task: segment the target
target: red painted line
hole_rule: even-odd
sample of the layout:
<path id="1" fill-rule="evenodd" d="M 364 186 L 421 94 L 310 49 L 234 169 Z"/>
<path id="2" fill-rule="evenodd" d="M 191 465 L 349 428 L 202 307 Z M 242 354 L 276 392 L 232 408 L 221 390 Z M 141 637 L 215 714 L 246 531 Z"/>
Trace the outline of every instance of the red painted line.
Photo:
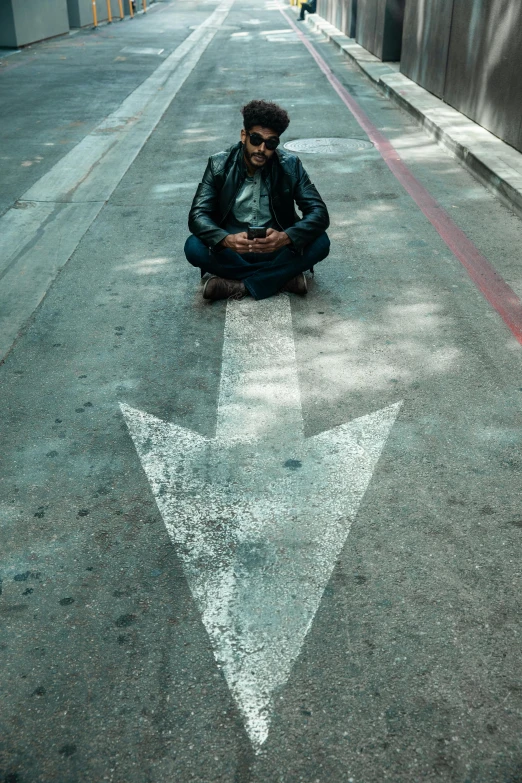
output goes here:
<path id="1" fill-rule="evenodd" d="M 495 270 L 467 236 L 453 221 L 449 215 L 414 176 L 391 143 L 373 124 L 365 113 L 335 75 L 307 37 L 301 31 L 284 10 L 280 9 L 283 16 L 306 47 L 332 86 L 381 155 L 386 164 L 436 230 L 449 249 L 462 264 L 475 284 L 487 300 L 502 318 L 519 343 L 522 344 L 522 302 L 512 289 Z"/>

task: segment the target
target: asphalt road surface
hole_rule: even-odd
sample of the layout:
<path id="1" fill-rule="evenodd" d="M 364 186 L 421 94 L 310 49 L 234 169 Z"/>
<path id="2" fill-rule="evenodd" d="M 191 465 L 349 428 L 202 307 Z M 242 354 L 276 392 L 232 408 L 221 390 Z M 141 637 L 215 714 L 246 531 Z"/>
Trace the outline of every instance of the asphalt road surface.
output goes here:
<path id="1" fill-rule="evenodd" d="M 522 290 L 521 222 L 319 36 L 295 24 L 295 11 L 272 0 L 157 2 L 146 16 L 46 42 L 0 60 L 0 95 L 2 100 L 0 221 L 1 483 L 0 783 L 382 783 L 518 783 L 522 780 L 520 651 L 522 348 L 517 316 Z M 187 213 L 208 156 L 236 142 L 241 128 L 240 107 L 253 97 L 274 100 L 288 109 L 292 120 L 283 143 L 313 140 L 299 155 L 331 211 L 331 256 L 317 267 L 307 297 L 204 303 L 199 275 L 183 258 Z M 352 145 L 316 140 L 355 139 Z"/>

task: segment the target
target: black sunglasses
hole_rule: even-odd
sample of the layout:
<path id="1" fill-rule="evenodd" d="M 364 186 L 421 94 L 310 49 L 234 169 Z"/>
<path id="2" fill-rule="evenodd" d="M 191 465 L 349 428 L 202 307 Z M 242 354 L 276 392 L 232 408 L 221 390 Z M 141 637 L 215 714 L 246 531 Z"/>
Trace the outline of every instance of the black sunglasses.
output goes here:
<path id="1" fill-rule="evenodd" d="M 261 146 L 264 142 L 267 149 L 273 151 L 278 147 L 280 143 L 280 139 L 276 137 L 265 138 L 256 132 L 251 133 L 247 132 L 248 137 L 249 136 L 251 144 L 255 147 Z"/>

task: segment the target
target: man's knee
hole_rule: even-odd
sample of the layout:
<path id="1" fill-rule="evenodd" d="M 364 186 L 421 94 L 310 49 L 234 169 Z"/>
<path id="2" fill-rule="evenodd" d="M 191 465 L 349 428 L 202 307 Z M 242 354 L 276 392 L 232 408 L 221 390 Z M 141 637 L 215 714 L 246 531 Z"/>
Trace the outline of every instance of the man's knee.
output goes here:
<path id="1" fill-rule="evenodd" d="M 328 236 L 325 231 L 311 243 L 306 249 L 306 253 L 312 257 L 314 263 L 324 260 L 329 255 L 330 247 L 330 241 Z"/>
<path id="2" fill-rule="evenodd" d="M 208 261 L 209 251 L 207 246 L 199 239 L 195 235 L 190 235 L 186 241 L 184 248 L 185 255 L 190 264 L 196 267 L 201 267 L 201 265 Z"/>

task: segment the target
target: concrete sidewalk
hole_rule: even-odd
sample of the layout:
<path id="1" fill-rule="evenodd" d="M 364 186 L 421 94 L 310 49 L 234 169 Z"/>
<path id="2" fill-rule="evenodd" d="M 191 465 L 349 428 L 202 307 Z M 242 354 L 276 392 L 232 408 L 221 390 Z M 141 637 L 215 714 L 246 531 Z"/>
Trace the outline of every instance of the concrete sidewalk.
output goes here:
<path id="1" fill-rule="evenodd" d="M 340 48 L 384 93 L 412 115 L 429 134 L 459 159 L 480 182 L 497 195 L 506 206 L 522 217 L 522 154 L 408 78 L 399 71 L 399 63 L 383 62 L 317 14 L 307 16 L 307 23 L 314 29 L 319 31 Z"/>

